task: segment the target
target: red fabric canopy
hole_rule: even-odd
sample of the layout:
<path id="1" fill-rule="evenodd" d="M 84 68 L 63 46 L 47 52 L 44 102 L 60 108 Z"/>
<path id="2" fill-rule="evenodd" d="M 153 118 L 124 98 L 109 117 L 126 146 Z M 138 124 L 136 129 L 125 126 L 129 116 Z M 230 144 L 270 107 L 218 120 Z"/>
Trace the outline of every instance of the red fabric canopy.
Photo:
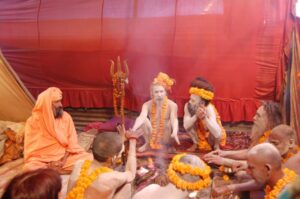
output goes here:
<path id="1" fill-rule="evenodd" d="M 223 121 L 251 121 L 261 99 L 275 100 L 280 91 L 284 68 L 282 62 L 284 46 L 286 42 L 286 33 L 289 28 L 289 6 L 286 0 L 253 0 L 249 1 L 231 0 L 93 0 L 86 1 L 82 0 L 45 0 L 41 1 L 35 0 L 20 1 L 16 0 L 1 0 L 0 5 L 0 47 L 7 59 L 34 96 L 50 86 L 56 86 L 62 89 L 64 93 L 63 102 L 65 106 L 79 107 L 112 107 L 112 83 L 109 71 L 111 58 L 115 60 L 119 54 L 123 60 L 127 58 L 130 72 L 129 83 L 126 89 L 126 95 L 125 108 L 132 110 L 139 111 L 143 102 L 149 98 L 149 85 L 156 74 L 161 71 L 167 73 L 176 80 L 176 84 L 173 88 L 170 98 L 177 102 L 182 117 L 183 105 L 188 99 L 188 89 L 190 81 L 197 76 L 202 76 L 212 82 L 215 88 L 215 97 L 214 101 Z"/>

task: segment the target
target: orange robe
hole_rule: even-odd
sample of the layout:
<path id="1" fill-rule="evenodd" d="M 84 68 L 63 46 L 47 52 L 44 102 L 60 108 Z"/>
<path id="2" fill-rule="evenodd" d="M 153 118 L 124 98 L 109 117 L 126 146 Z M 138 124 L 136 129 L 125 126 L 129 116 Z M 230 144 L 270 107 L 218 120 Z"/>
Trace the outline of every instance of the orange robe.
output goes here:
<path id="1" fill-rule="evenodd" d="M 52 102 L 61 98 L 61 91 L 57 88 L 52 87 L 40 94 L 33 110 L 32 115 L 27 121 L 25 126 L 24 145 L 24 170 L 32 170 L 40 168 L 45 168 L 49 162 L 62 160 L 61 159 L 65 156 L 66 152 L 70 152 L 66 162 L 62 168 L 69 171 L 73 169 L 73 166 L 78 159 L 88 159 L 92 160 L 93 158 L 92 154 L 85 152 L 83 148 L 78 144 L 77 135 L 73 121 L 70 115 L 66 112 L 63 112 L 62 118 L 55 118 L 52 109 Z"/>

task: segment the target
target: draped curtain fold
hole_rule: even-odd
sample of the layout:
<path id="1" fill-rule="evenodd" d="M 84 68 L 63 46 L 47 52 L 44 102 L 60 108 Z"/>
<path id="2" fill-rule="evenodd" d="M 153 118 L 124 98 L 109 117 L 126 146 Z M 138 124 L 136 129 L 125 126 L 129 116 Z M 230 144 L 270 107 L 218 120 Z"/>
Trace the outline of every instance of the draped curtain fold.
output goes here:
<path id="1" fill-rule="evenodd" d="M 296 130 L 298 143 L 300 143 L 300 92 L 300 76 L 298 79 L 296 74 L 300 74 L 300 48 L 299 27 L 300 23 L 298 19 L 293 33 L 292 40 L 291 64 L 290 85 L 290 125 Z"/>
<path id="2" fill-rule="evenodd" d="M 130 71 L 129 82 L 126 88 L 125 108 L 135 111 L 139 111 L 143 102 L 149 98 L 149 85 L 157 73 L 161 71 L 167 73 L 177 81 L 170 94 L 170 99 L 174 100 L 179 106 L 179 116 L 183 115 L 183 107 L 189 96 L 188 91 L 189 85 L 193 78 L 201 76 L 212 82 L 215 88 L 215 97 L 214 101 L 223 121 L 251 121 L 259 104 L 259 100 L 277 100 L 282 85 L 284 66 L 282 62 L 282 56 L 285 44 L 285 33 L 289 19 L 289 3 L 285 0 L 253 0 L 249 1 L 231 0 L 91 0 L 62 0 L 58 1 L 48 0 L 27 0 L 23 1 L 11 0 L 1 0 L 0 5 L 0 45 L 5 56 L 32 94 L 36 96 L 43 90 L 50 86 L 56 86 L 62 89 L 64 93 L 63 102 L 65 106 L 80 107 L 112 107 L 112 83 L 109 71 L 110 61 L 120 55 L 122 59 L 127 59 Z"/>

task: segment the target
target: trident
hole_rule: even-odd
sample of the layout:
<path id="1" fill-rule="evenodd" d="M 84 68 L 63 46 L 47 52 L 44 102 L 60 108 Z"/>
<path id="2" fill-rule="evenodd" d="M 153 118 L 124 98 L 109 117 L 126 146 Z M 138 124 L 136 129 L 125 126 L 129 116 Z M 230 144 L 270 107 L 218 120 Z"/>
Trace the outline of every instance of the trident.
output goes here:
<path id="1" fill-rule="evenodd" d="M 126 61 L 127 60 L 123 61 L 124 65 L 124 71 L 125 69 L 124 73 L 121 68 L 121 63 L 120 56 L 118 56 L 117 59 L 117 69 L 116 73 L 114 70 L 114 66 L 115 64 L 113 60 L 109 60 L 111 61 L 110 73 L 112 77 L 113 85 L 113 99 L 114 109 L 114 113 L 116 116 L 120 116 L 121 114 L 122 120 L 123 125 L 124 123 L 124 111 L 125 83 L 128 83 L 128 79 L 129 73 L 128 65 Z M 120 104 L 120 112 L 118 111 L 118 107 Z"/>

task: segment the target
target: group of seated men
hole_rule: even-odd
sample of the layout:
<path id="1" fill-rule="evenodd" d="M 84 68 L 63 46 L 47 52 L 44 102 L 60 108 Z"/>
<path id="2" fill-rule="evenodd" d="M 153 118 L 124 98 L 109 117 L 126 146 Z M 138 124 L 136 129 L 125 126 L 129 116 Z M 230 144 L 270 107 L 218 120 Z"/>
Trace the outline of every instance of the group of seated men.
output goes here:
<path id="1" fill-rule="evenodd" d="M 295 131 L 291 127 L 282 124 L 282 118 L 279 106 L 272 102 L 263 103 L 258 109 L 254 118 L 251 136 L 251 145 L 249 149 L 238 151 L 226 151 L 219 149 L 226 144 L 226 134 L 217 111 L 211 101 L 214 96 L 214 89 L 208 81 L 199 77 L 192 80 L 189 91 L 191 97 L 184 107 L 184 127 L 193 141 L 193 146 L 187 150 L 194 152 L 197 148 L 202 151 L 212 151 L 204 156 L 204 161 L 197 156 L 186 154 L 178 154 L 174 156 L 167 170 L 168 182 L 164 187 L 157 185 L 150 185 L 132 196 L 131 182 L 136 178 L 136 141 L 142 134 L 146 143 L 137 150 L 142 152 L 149 149 L 175 152 L 172 143 L 173 139 L 179 145 L 178 131 L 177 104 L 168 98 L 167 93 L 175 82 L 167 74 L 159 73 L 152 83 L 150 89 L 151 99 L 143 104 L 141 112 L 131 130 L 127 130 L 122 126 L 118 126 L 118 132 L 106 132 L 97 134 L 93 144 L 93 154 L 87 153 L 78 143 L 76 131 L 71 116 L 62 109 L 62 92 L 57 88 L 51 87 L 39 95 L 31 117 L 27 120 L 25 128 L 24 153 L 24 173 L 44 169 L 52 169 L 61 174 L 71 174 L 68 186 L 68 193 L 66 198 L 144 198 L 185 198 L 192 192 L 196 192 L 210 185 L 211 181 L 210 176 L 211 168 L 205 163 L 212 163 L 233 168 L 241 180 L 239 183 L 213 188 L 213 194 L 217 196 L 229 192 L 249 191 L 254 198 L 264 197 L 269 198 L 278 198 L 286 189 L 287 185 L 292 183 L 297 178 L 299 155 L 296 143 Z M 124 172 L 114 171 L 113 168 L 126 140 L 130 141 L 126 166 Z M 14 190 L 18 183 L 8 184 L 8 189 L 4 196 L 8 198 L 13 198 Z M 37 190 L 32 188 L 26 191 L 34 192 Z M 261 192 L 265 189 L 265 193 Z"/>

